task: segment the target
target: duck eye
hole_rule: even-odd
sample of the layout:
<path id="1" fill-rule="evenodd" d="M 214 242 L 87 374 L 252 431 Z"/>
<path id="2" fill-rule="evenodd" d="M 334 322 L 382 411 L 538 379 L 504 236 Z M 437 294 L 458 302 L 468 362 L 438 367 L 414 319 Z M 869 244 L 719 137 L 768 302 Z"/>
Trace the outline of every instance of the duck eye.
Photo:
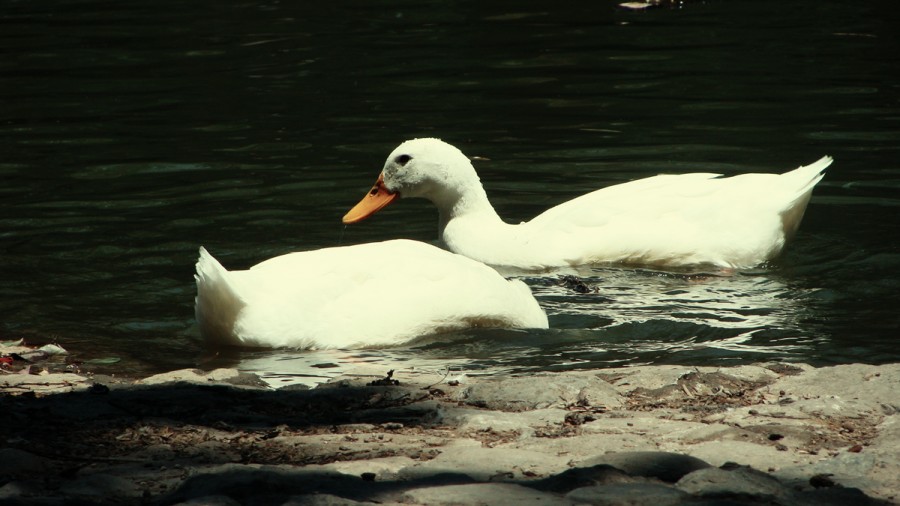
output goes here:
<path id="1" fill-rule="evenodd" d="M 395 162 L 399 165 L 401 166 L 405 166 L 412 158 L 411 156 L 406 154 L 402 154 L 395 158 Z"/>

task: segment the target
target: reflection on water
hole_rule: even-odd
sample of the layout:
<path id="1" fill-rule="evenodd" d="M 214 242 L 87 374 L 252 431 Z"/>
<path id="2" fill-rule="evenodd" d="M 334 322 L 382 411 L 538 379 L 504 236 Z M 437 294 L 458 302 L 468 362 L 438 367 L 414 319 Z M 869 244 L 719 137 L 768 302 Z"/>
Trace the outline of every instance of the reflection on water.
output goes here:
<path id="1" fill-rule="evenodd" d="M 785 285 L 763 272 L 726 274 L 683 274 L 636 270 L 605 269 L 596 271 L 595 276 L 581 278 L 593 292 L 579 296 L 560 283 L 545 282 L 534 287 L 535 294 L 542 297 L 544 307 L 559 316 L 557 326 L 565 328 L 566 315 L 601 319 L 613 326 L 657 320 L 713 326 L 724 329 L 761 329 L 769 327 L 796 329 L 798 320 L 805 316 L 800 293 L 789 291 Z"/>

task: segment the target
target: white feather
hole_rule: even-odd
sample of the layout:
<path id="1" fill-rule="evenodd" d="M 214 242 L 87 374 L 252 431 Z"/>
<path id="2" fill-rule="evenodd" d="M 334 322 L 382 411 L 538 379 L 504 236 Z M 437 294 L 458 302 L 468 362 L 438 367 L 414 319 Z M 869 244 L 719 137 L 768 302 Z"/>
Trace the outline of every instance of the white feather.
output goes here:
<path id="1" fill-rule="evenodd" d="M 798 227 L 814 187 L 833 160 L 827 156 L 810 165 L 780 175 L 756 173 L 727 177 L 709 173 L 660 175 L 597 190 L 549 209 L 530 221 L 515 225 L 504 223 L 492 207 L 471 163 L 458 149 L 437 139 L 416 139 L 402 143 L 387 159 L 383 172 L 385 188 L 402 196 L 421 197 L 431 200 L 440 209 L 440 237 L 450 250 L 496 267 L 536 270 L 600 263 L 631 263 L 673 267 L 707 263 L 726 268 L 749 268 L 777 256 Z M 410 158 L 401 165 L 396 161 L 403 154 Z"/>
<path id="2" fill-rule="evenodd" d="M 419 336 L 472 327 L 547 328 L 547 318 L 525 284 L 517 280 L 506 280 L 490 267 L 424 243 L 405 240 L 384 242 L 293 253 L 269 259 L 246 270 L 227 271 L 202 247 L 196 267 L 197 295 L 194 308 L 201 333 L 208 341 L 228 345 L 262 347 L 343 348 L 399 344 Z"/>

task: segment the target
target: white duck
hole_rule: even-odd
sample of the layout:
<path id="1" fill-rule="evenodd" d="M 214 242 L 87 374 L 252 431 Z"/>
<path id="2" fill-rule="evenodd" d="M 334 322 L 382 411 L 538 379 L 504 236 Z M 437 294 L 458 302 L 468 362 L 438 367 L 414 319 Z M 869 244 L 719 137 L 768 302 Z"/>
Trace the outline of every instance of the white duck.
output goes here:
<path id="1" fill-rule="evenodd" d="M 419 336 L 471 327 L 548 328 L 547 318 L 525 284 L 517 280 L 506 280 L 490 267 L 424 243 L 406 240 L 383 242 L 292 253 L 269 259 L 246 270 L 228 271 L 202 247 L 196 267 L 197 296 L 195 302 L 195 312 L 201 335 L 211 343 L 249 347 L 343 348 L 400 344 Z"/>
<path id="2" fill-rule="evenodd" d="M 725 268 L 749 268 L 775 257 L 798 228 L 813 189 L 833 160 L 826 156 L 812 164 L 783 174 L 746 174 L 730 177 L 709 173 L 660 175 L 600 189 L 551 208 L 528 222 L 514 225 L 503 222 L 491 205 L 470 160 L 459 149 L 437 139 L 424 138 L 404 142 L 390 154 L 373 189 L 342 218 L 344 223 L 359 222 L 400 197 L 424 197 L 439 207 L 439 237 L 451 251 L 494 266 L 528 270 L 540 270 L 601 263 L 628 263 L 669 267 L 710 264 Z"/>

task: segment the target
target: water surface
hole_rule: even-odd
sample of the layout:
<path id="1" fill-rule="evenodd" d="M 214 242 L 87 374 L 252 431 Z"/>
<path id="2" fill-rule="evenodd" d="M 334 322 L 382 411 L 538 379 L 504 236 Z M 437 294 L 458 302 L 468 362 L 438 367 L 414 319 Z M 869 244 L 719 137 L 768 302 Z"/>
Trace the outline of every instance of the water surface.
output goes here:
<path id="1" fill-rule="evenodd" d="M 229 365 L 262 372 L 277 381 L 317 381 L 355 363 L 489 373 L 648 364 L 730 365 L 766 359 L 821 364 L 898 361 L 900 158 L 899 11 L 892 2 L 793 1 L 773 7 L 754 1 L 683 2 L 680 8 L 629 12 L 610 2 L 578 2 L 557 10 L 542 2 L 343 2 L 321 5 L 269 2 L 120 3 L 52 0 L 45 2 L 5 2 L 0 8 L 0 150 L 0 278 L 0 340 L 57 341 L 90 366 L 142 374 L 177 367 Z M 193 321 L 193 263 L 202 244 L 230 268 L 242 268 L 286 252 L 396 238 L 435 240 L 437 213 L 424 201 L 402 201 L 362 224 L 345 229 L 339 219 L 370 186 L 388 153 L 403 140 L 419 136 L 437 136 L 484 160 L 476 164 L 497 211 L 510 222 L 528 219 L 544 209 L 595 188 L 665 172 L 780 172 L 831 154 L 837 160 L 816 190 L 796 241 L 772 264 L 726 277 L 606 267 L 578 273 L 597 291 L 580 295 L 559 285 L 554 275 L 525 278 L 550 315 L 551 331 L 482 330 L 432 337 L 390 350 L 299 352 L 247 351 L 216 354 L 201 343 Z"/>

